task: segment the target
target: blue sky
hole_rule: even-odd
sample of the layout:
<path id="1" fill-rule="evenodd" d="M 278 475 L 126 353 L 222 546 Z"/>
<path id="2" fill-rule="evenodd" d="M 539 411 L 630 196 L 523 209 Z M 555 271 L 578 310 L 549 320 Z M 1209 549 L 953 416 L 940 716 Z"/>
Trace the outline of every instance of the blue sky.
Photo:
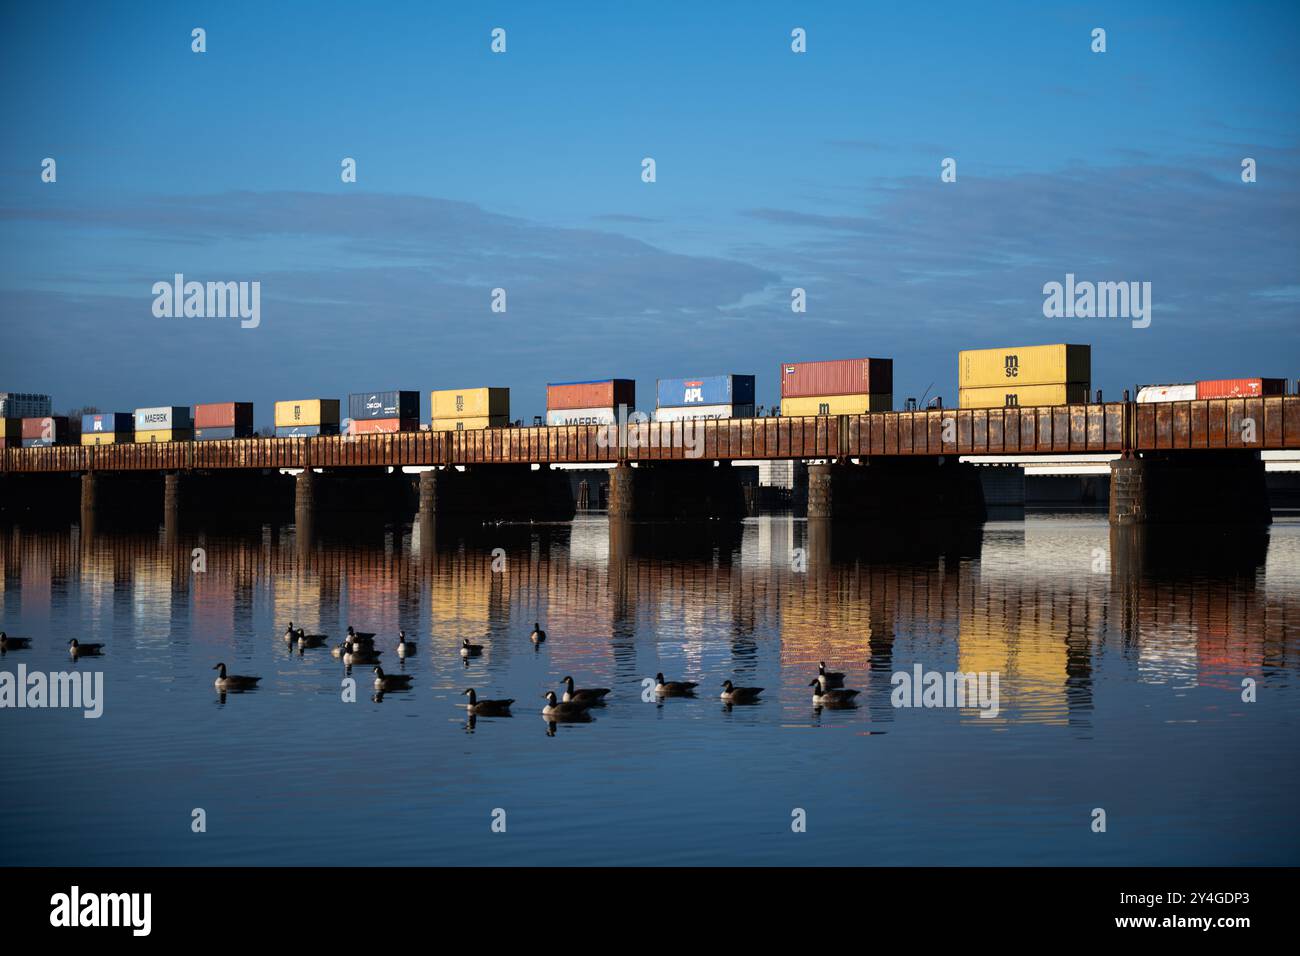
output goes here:
<path id="1" fill-rule="evenodd" d="M 1132 384 L 1227 376 L 1300 374 L 1299 5 L 1292 3 L 1020 3 L 903 5 L 756 3 L 557 4 L 137 3 L 6 5 L 1 18 L 0 389 L 51 391 L 58 409 L 255 400 L 263 424 L 274 400 L 382 389 L 509 385 L 517 418 L 544 411 L 544 382 L 613 376 L 638 378 L 640 405 L 652 405 L 654 378 L 730 371 L 757 374 L 759 402 L 774 402 L 781 361 L 871 355 L 895 358 L 895 401 L 930 390 L 955 405 L 959 348 L 1066 341 L 1092 343 L 1094 384 L 1113 397 Z M 1111 319 L 1044 319 L 1042 285 L 1070 271 L 1082 279 L 1152 281 L 1154 310 L 1150 329 Z M 151 285 L 178 272 L 197 280 L 262 282 L 262 326 L 247 330 L 228 320 L 154 318 Z M 790 288 L 807 289 L 808 313 L 790 312 Z M 190 52 L 192 27 L 207 29 L 208 53 Z M 490 289 L 507 289 L 508 312 L 490 312 Z M 357 159 L 358 182 L 340 182 L 341 158 Z M 939 182 L 942 158 L 957 159 L 957 183 Z M 792 28 L 807 29 L 808 53 L 790 52 Z M 1241 183 L 1240 161 L 1257 159 L 1258 183 Z M 41 159 L 57 159 L 58 182 L 40 182 Z M 490 53 L 492 28 L 507 30 L 506 54 Z M 1092 28 L 1107 29 L 1107 52 L 1090 52 Z M 640 181 L 644 156 L 657 160 L 657 183 Z"/>

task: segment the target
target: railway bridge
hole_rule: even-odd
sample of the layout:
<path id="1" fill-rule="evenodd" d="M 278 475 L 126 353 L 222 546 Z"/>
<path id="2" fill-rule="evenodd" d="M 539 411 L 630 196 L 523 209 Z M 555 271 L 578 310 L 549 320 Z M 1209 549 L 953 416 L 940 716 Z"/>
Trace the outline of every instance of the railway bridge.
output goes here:
<path id="1" fill-rule="evenodd" d="M 82 514 L 138 503 L 141 495 L 156 495 L 169 521 L 183 508 L 225 512 L 291 498 L 297 516 L 340 510 L 358 502 L 416 506 L 422 519 L 540 519 L 572 516 L 574 502 L 558 465 L 610 465 L 610 515 L 637 521 L 736 517 L 741 495 L 731 462 L 784 459 L 807 463 L 808 516 L 840 522 L 979 521 L 985 516 L 982 495 L 968 456 L 1051 457 L 1110 454 L 1112 524 L 1268 523 L 1262 452 L 1300 450 L 1300 395 L 1206 399 L 1150 404 L 1124 402 L 982 409 L 934 409 L 849 415 L 500 428 L 298 438 L 270 438 L 9 448 L 0 451 L 0 504 L 7 514 L 54 506 L 77 481 Z"/>

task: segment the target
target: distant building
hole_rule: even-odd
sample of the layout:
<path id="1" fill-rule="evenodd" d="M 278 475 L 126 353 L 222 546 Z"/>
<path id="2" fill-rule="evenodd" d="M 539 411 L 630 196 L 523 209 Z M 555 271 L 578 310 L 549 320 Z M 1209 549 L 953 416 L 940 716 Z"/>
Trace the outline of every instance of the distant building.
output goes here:
<path id="1" fill-rule="evenodd" d="M 45 394 L 10 392 L 0 392 L 0 418 L 44 417 L 52 415 L 52 408 L 51 397 Z"/>

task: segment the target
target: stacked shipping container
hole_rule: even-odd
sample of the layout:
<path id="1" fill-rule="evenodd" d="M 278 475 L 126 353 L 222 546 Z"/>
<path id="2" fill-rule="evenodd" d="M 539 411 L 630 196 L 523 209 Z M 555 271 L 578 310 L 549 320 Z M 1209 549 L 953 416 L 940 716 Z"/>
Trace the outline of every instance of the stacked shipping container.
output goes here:
<path id="1" fill-rule="evenodd" d="M 610 424 L 618 421 L 620 407 L 626 417 L 635 407 L 635 381 L 626 379 L 607 379 L 578 382 L 547 383 L 547 425 L 585 424 Z"/>
<path id="2" fill-rule="evenodd" d="M 959 352 L 959 405 L 963 408 L 985 408 L 1009 406 L 1053 405 L 1088 402 L 1091 381 L 1090 345 L 1057 344 L 1040 346 L 966 350 Z"/>
<path id="3" fill-rule="evenodd" d="M 141 443 L 179 441 L 192 439 L 193 421 L 190 408 L 186 406 L 162 406 L 135 409 L 134 422 L 135 442 Z"/>
<path id="4" fill-rule="evenodd" d="M 350 394 L 348 402 L 349 434 L 387 433 L 419 430 L 419 394 L 415 391 L 389 390 Z"/>
<path id="5" fill-rule="evenodd" d="M 310 437 L 339 434 L 340 402 L 336 399 L 311 399 L 303 400 L 280 401 L 275 403 L 275 437 Z"/>
<path id="6" fill-rule="evenodd" d="M 813 362 L 785 363 L 780 368 L 782 416 L 794 416 L 856 414 L 870 411 L 892 411 L 892 359 L 863 358 Z"/>
<path id="7" fill-rule="evenodd" d="M 134 438 L 134 415 L 130 413 L 103 413 L 82 415 L 80 440 L 82 445 L 95 445 L 133 442 Z"/>
<path id="8" fill-rule="evenodd" d="M 194 407 L 194 436 L 196 440 L 215 440 L 250 437 L 254 434 L 253 413 L 253 403 L 249 402 L 202 403 Z"/>
<path id="9" fill-rule="evenodd" d="M 657 405 L 655 415 L 655 421 L 674 421 L 690 419 L 725 418 L 752 418 L 755 410 L 755 377 L 751 375 L 718 375 L 658 380 L 656 389 Z"/>
<path id="10" fill-rule="evenodd" d="M 444 389 L 431 392 L 431 414 L 430 429 L 439 431 L 456 430 L 474 430 L 495 427 L 504 427 L 509 423 L 510 405 L 510 392 L 509 388 L 489 387 L 480 387 L 471 389 Z"/>
<path id="11" fill-rule="evenodd" d="M 69 437 L 69 422 L 66 416 L 48 416 L 21 418 L 21 446 L 26 447 L 35 447 L 65 444 Z"/>

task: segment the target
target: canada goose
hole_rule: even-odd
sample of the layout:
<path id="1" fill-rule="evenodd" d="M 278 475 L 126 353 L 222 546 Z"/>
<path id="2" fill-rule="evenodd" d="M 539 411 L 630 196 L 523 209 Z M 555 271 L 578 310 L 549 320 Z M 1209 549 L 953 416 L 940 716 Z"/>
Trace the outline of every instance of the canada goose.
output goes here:
<path id="1" fill-rule="evenodd" d="M 376 635 L 374 632 L 358 632 L 354 630 L 353 626 L 349 625 L 347 629 L 347 636 L 353 643 L 362 644 L 372 644 Z"/>
<path id="2" fill-rule="evenodd" d="M 548 703 L 542 710 L 542 715 L 554 719 L 569 719 L 586 717 L 589 704 L 584 702 L 570 701 L 558 702 L 554 691 L 548 691 L 543 697 Z"/>
<path id="3" fill-rule="evenodd" d="M 468 696 L 469 700 L 466 706 L 467 711 L 472 715 L 495 716 L 509 713 L 510 706 L 514 701 L 513 699 L 483 700 L 478 700 L 474 688 L 469 688 L 461 693 Z"/>
<path id="4" fill-rule="evenodd" d="M 659 696 L 680 696 L 692 694 L 698 683 L 694 682 L 671 682 L 665 681 L 663 673 L 656 673 L 655 693 Z"/>
<path id="5" fill-rule="evenodd" d="M 855 689 L 835 688 L 823 688 L 821 678 L 811 681 L 809 686 L 813 687 L 813 704 L 817 707 L 828 707 L 851 705 L 855 697 L 859 695 L 860 691 Z"/>
<path id="6" fill-rule="evenodd" d="M 283 636 L 286 643 L 293 643 L 296 638 L 296 632 L 292 621 L 289 621 Z"/>
<path id="7" fill-rule="evenodd" d="M 602 703 L 604 697 L 610 693 L 610 688 L 583 688 L 575 689 L 574 681 L 571 676 L 565 676 L 562 681 L 566 688 L 562 698 L 562 702 L 571 702 L 591 704 Z"/>
<path id="8" fill-rule="evenodd" d="M 100 655 L 104 645 L 101 643 L 80 643 L 74 638 L 69 641 L 70 655 L 74 658 L 82 656 Z"/>
<path id="9" fill-rule="evenodd" d="M 378 652 L 367 646 L 359 646 L 349 641 L 345 646 L 343 657 L 345 664 L 349 666 L 356 664 L 377 664 L 382 652 Z"/>
<path id="10" fill-rule="evenodd" d="M 31 639 L 24 637 L 10 637 L 4 632 L 0 630 L 0 651 L 4 651 L 29 648 Z"/>
<path id="11" fill-rule="evenodd" d="M 404 630 L 399 630 L 399 640 L 396 649 L 397 655 L 402 658 L 415 654 L 418 646 L 413 642 L 406 641 Z"/>
<path id="12" fill-rule="evenodd" d="M 839 688 L 843 687 L 846 674 L 842 672 L 833 672 L 827 671 L 825 661 L 820 661 L 819 666 L 818 681 L 823 689 L 835 688 Z"/>
<path id="13" fill-rule="evenodd" d="M 725 680 L 722 685 L 721 699 L 728 703 L 746 703 L 756 701 L 764 688 L 758 687 L 735 687 L 730 680 Z"/>
<path id="14" fill-rule="evenodd" d="M 218 671 L 218 676 L 215 681 L 215 686 L 219 691 L 241 690 L 254 688 L 261 678 L 256 676 L 228 675 L 225 663 L 218 663 L 212 668 Z"/>
<path id="15" fill-rule="evenodd" d="M 376 666 L 372 669 L 375 675 L 374 686 L 376 690 L 389 691 L 409 689 L 414 676 L 406 674 L 394 674 L 386 675 L 380 666 Z"/>
<path id="16" fill-rule="evenodd" d="M 460 649 L 460 655 L 464 658 L 481 655 L 483 650 L 483 645 L 479 644 L 473 644 L 466 638 L 465 638 Z"/>
<path id="17" fill-rule="evenodd" d="M 546 632 L 540 628 L 539 622 L 535 622 L 533 631 L 530 636 L 530 640 L 535 644 L 540 644 L 546 640 Z"/>
<path id="18" fill-rule="evenodd" d="M 313 648 L 323 646 L 328 639 L 328 635 L 318 634 L 307 634 L 300 628 L 297 632 L 296 638 L 299 648 Z"/>

